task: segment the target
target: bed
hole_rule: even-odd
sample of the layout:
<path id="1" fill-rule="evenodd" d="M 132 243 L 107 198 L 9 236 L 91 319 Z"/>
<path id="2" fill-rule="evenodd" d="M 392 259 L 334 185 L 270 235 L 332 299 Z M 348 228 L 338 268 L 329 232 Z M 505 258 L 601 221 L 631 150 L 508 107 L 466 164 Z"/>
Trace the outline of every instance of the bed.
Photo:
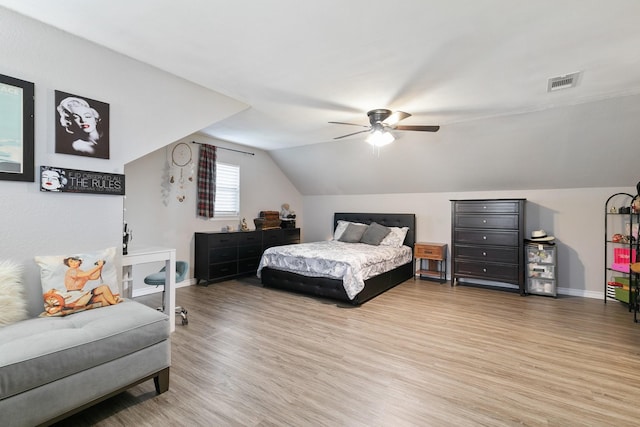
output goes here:
<path id="1" fill-rule="evenodd" d="M 284 251 L 285 255 L 298 256 L 299 253 L 290 252 L 298 249 L 291 246 L 301 246 L 306 244 L 269 248 L 263 254 L 258 271 L 263 286 L 313 295 L 345 302 L 355 305 L 359 305 L 377 296 L 400 283 L 414 276 L 413 255 L 413 249 L 415 241 L 415 214 L 355 213 L 334 213 L 334 231 L 341 223 L 348 222 L 366 224 L 376 223 L 387 227 L 408 228 L 403 244 L 405 253 L 402 263 L 385 272 L 377 272 L 374 276 L 363 279 L 363 287 L 354 294 L 353 286 L 347 290 L 344 278 L 330 277 L 328 273 L 315 274 L 308 271 L 295 271 L 291 268 L 285 269 L 272 261 L 275 252 Z M 352 248 L 347 245 L 347 253 Z M 372 271 L 380 266 L 375 266 Z"/>

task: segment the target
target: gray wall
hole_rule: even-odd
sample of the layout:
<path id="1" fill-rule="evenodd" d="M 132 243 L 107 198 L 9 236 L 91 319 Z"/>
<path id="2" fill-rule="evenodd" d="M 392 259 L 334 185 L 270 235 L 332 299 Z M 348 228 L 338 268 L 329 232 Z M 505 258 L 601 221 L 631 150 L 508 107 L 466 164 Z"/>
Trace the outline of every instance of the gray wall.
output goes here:
<path id="1" fill-rule="evenodd" d="M 35 166 L 45 165 L 84 170 L 118 173 L 124 173 L 124 162 L 154 150 L 245 108 L 243 104 L 73 36 L 0 8 L 0 73 L 32 82 L 35 86 Z M 24 265 L 31 314 L 42 311 L 39 271 L 33 259 L 34 255 L 49 255 L 92 250 L 112 246 L 120 247 L 123 215 L 123 200 L 121 196 L 40 193 L 38 175 L 35 183 L 0 181 L 0 259 L 11 259 Z M 109 160 L 87 158 L 70 155 L 55 154 L 54 145 L 55 123 L 54 90 L 59 90 L 110 103 L 110 140 L 111 154 Z"/>
<path id="2" fill-rule="evenodd" d="M 291 208 L 297 213 L 297 225 L 303 225 L 302 196 L 272 160 L 270 156 L 264 151 L 212 139 L 206 136 L 196 134 L 183 138 L 179 141 L 192 145 L 193 158 L 197 161 L 198 146 L 190 143 L 194 141 L 254 153 L 249 155 L 222 149 L 217 150 L 217 161 L 240 166 L 240 184 L 241 190 L 240 217 L 233 219 L 216 219 L 210 220 L 196 216 L 196 175 L 193 182 L 185 181 L 184 187 L 186 198 L 182 203 L 176 199 L 178 183 L 167 183 L 166 163 L 171 164 L 171 151 L 175 143 L 155 151 L 126 165 L 127 190 L 125 218 L 133 231 L 132 246 L 160 246 L 176 248 L 176 259 L 189 261 L 190 265 L 189 279 L 193 278 L 194 250 L 194 232 L 203 231 L 207 232 L 220 231 L 223 226 L 230 226 L 237 231 L 241 218 L 245 218 L 250 229 L 254 229 L 253 218 L 257 218 L 261 210 L 280 210 L 282 203 L 289 203 Z M 140 266 L 134 269 L 134 296 L 157 291 L 154 287 L 144 285 L 143 280 L 145 275 L 159 268 L 160 264 Z M 161 189 L 164 184 L 168 190 L 168 197 L 163 197 Z"/>
<path id="3" fill-rule="evenodd" d="M 555 236 L 558 247 L 558 285 L 560 293 L 565 294 L 597 298 L 603 297 L 604 281 L 604 205 L 609 195 L 621 191 L 636 195 L 636 188 L 606 188 L 541 190 L 435 193 L 380 194 L 352 196 L 308 196 L 304 198 L 305 226 L 305 241 L 325 240 L 331 237 L 333 213 L 337 211 L 350 212 L 390 212 L 415 213 L 417 218 L 416 233 L 417 241 L 441 242 L 451 244 L 451 212 L 450 199 L 494 198 L 526 198 L 526 231 L 529 236 L 532 230 L 542 229 Z"/>

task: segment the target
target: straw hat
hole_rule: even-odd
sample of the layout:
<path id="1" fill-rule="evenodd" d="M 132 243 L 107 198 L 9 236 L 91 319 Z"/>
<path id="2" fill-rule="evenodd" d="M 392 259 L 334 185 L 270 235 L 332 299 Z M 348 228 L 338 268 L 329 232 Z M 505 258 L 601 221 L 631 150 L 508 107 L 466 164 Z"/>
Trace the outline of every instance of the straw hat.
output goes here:
<path id="1" fill-rule="evenodd" d="M 532 241 L 539 242 L 545 242 L 552 241 L 556 238 L 553 236 L 548 236 L 546 232 L 543 230 L 534 230 L 536 231 L 532 231 L 530 240 Z"/>

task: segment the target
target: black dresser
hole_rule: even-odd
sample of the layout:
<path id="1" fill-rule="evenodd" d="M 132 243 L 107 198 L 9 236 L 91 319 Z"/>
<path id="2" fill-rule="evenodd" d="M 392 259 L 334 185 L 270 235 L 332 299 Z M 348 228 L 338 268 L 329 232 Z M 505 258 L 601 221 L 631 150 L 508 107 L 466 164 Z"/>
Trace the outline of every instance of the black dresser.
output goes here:
<path id="1" fill-rule="evenodd" d="M 242 275 L 251 274 L 256 274 L 261 257 L 265 249 L 274 246 L 289 244 L 295 244 L 300 242 L 300 228 L 289 228 L 287 229 L 275 229 L 240 232 L 221 232 L 205 233 L 201 232 L 195 233 L 195 253 L 194 274 L 198 284 L 203 280 L 207 285 L 211 282 L 225 280 Z"/>
<path id="2" fill-rule="evenodd" d="M 499 282 L 517 285 L 521 295 L 525 295 L 524 232 L 526 199 L 484 199 L 480 200 L 452 200 L 452 277 L 451 284 L 460 283 L 458 279 L 467 279 L 470 283 L 475 279 L 492 282 Z"/>

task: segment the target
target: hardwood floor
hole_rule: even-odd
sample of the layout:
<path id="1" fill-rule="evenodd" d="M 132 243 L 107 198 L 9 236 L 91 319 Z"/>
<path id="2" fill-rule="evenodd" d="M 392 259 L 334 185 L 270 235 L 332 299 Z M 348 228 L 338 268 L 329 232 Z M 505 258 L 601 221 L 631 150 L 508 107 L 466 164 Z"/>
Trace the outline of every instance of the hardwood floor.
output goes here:
<path id="1" fill-rule="evenodd" d="M 177 292 L 178 303 L 189 309 L 189 326 L 177 325 L 172 337 L 172 366 L 169 392 L 155 396 L 153 382 L 145 383 L 57 424 L 63 426 L 332 426 L 633 426 L 640 424 L 640 325 L 633 322 L 631 313 L 621 303 L 573 297 L 521 297 L 517 293 L 410 280 L 358 308 L 301 295 L 263 288 L 251 278 L 209 285 L 180 288 Z"/>

